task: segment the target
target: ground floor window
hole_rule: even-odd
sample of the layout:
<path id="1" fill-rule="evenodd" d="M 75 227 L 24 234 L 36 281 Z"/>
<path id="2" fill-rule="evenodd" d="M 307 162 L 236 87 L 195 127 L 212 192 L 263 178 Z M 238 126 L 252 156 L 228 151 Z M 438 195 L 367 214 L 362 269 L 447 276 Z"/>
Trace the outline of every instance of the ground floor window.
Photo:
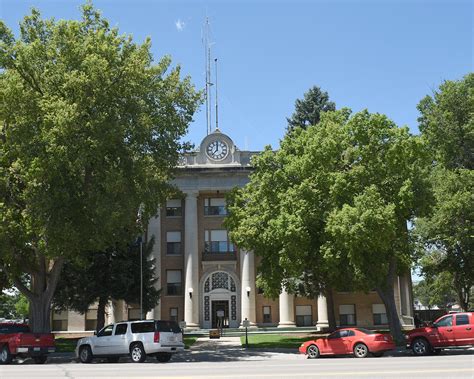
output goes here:
<path id="1" fill-rule="evenodd" d="M 271 311 L 271 307 L 269 306 L 263 306 L 263 323 L 270 323 L 272 322 Z"/>
<path id="2" fill-rule="evenodd" d="M 86 312 L 85 317 L 85 330 L 96 330 L 97 326 L 97 309 L 90 309 Z"/>
<path id="3" fill-rule="evenodd" d="M 344 305 L 339 305 L 339 317 L 340 325 L 343 326 L 351 326 L 356 325 L 356 317 L 355 304 L 346 304 Z"/>
<path id="4" fill-rule="evenodd" d="M 312 307 L 309 305 L 297 305 L 296 308 L 296 325 L 299 326 L 311 326 L 312 324 Z"/>
<path id="5" fill-rule="evenodd" d="M 172 321 L 178 321 L 178 308 L 170 308 L 169 313 L 169 319 Z"/>
<path id="6" fill-rule="evenodd" d="M 52 317 L 52 330 L 55 331 L 67 331 L 68 329 L 68 312 L 66 311 L 54 311 Z"/>
<path id="7" fill-rule="evenodd" d="M 372 305 L 373 317 L 373 321 L 374 325 L 381 325 L 388 324 L 388 322 L 385 305 L 383 304 L 374 304 Z"/>

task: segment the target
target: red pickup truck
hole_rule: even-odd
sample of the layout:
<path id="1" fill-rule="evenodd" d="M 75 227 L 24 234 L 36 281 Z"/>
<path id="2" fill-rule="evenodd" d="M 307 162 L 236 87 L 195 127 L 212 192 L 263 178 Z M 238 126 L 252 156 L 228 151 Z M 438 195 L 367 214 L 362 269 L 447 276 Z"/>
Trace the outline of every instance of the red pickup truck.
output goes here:
<path id="1" fill-rule="evenodd" d="M 41 364 L 46 362 L 47 354 L 55 351 L 54 335 L 49 333 L 45 334 L 31 333 L 28 325 L 19 323 L 0 323 L 0 364 L 7 364 L 17 357 L 32 357 L 35 363 Z"/>
<path id="2" fill-rule="evenodd" d="M 469 347 L 474 345 L 474 312 L 465 312 L 463 313 L 458 313 L 445 315 L 436 320 L 431 326 L 414 329 L 407 333 L 407 347 L 413 350 L 413 353 L 418 356 L 430 354 L 438 354 L 443 348 L 450 347 L 459 347 L 464 346 Z"/>

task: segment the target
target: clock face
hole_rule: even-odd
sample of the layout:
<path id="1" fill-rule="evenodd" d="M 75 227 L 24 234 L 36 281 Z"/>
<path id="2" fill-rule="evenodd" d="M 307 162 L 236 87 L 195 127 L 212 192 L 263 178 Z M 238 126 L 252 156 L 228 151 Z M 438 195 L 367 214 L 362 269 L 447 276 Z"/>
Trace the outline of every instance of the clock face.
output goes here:
<path id="1" fill-rule="evenodd" d="M 209 157 L 215 160 L 222 160 L 227 156 L 228 152 L 228 145 L 223 141 L 219 140 L 215 140 L 208 145 L 206 150 Z"/>

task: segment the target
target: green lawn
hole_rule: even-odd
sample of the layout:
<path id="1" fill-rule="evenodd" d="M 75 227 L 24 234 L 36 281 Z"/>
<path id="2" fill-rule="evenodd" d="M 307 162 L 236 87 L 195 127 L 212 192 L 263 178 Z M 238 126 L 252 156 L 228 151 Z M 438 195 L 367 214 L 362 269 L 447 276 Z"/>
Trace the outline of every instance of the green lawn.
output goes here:
<path id="1" fill-rule="evenodd" d="M 309 335 L 296 335 L 274 334 L 252 334 L 248 336 L 249 348 L 297 348 L 304 342 L 313 338 L 315 338 Z M 245 346 L 245 336 L 241 336 L 241 342 L 242 346 Z"/>
<path id="2" fill-rule="evenodd" d="M 55 342 L 56 346 L 56 352 L 74 352 L 75 348 L 77 344 L 78 338 L 56 338 Z M 192 336 L 185 336 L 184 338 L 185 348 L 187 349 L 196 342 L 197 338 L 198 337 Z"/>
<path id="3" fill-rule="evenodd" d="M 79 338 L 56 338 L 55 342 L 56 348 L 56 352 L 74 352 L 75 349 Z"/>

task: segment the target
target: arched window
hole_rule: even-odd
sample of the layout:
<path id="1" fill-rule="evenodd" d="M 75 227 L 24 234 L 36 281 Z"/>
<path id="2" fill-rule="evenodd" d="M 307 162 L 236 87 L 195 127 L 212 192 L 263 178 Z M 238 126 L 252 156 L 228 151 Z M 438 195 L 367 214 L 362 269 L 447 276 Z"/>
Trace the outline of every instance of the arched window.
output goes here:
<path id="1" fill-rule="evenodd" d="M 220 289 L 224 289 L 229 290 L 232 292 L 236 292 L 236 287 L 234 279 L 227 273 L 223 272 L 215 272 L 207 278 L 204 284 L 204 292 L 207 293 L 213 290 Z"/>

